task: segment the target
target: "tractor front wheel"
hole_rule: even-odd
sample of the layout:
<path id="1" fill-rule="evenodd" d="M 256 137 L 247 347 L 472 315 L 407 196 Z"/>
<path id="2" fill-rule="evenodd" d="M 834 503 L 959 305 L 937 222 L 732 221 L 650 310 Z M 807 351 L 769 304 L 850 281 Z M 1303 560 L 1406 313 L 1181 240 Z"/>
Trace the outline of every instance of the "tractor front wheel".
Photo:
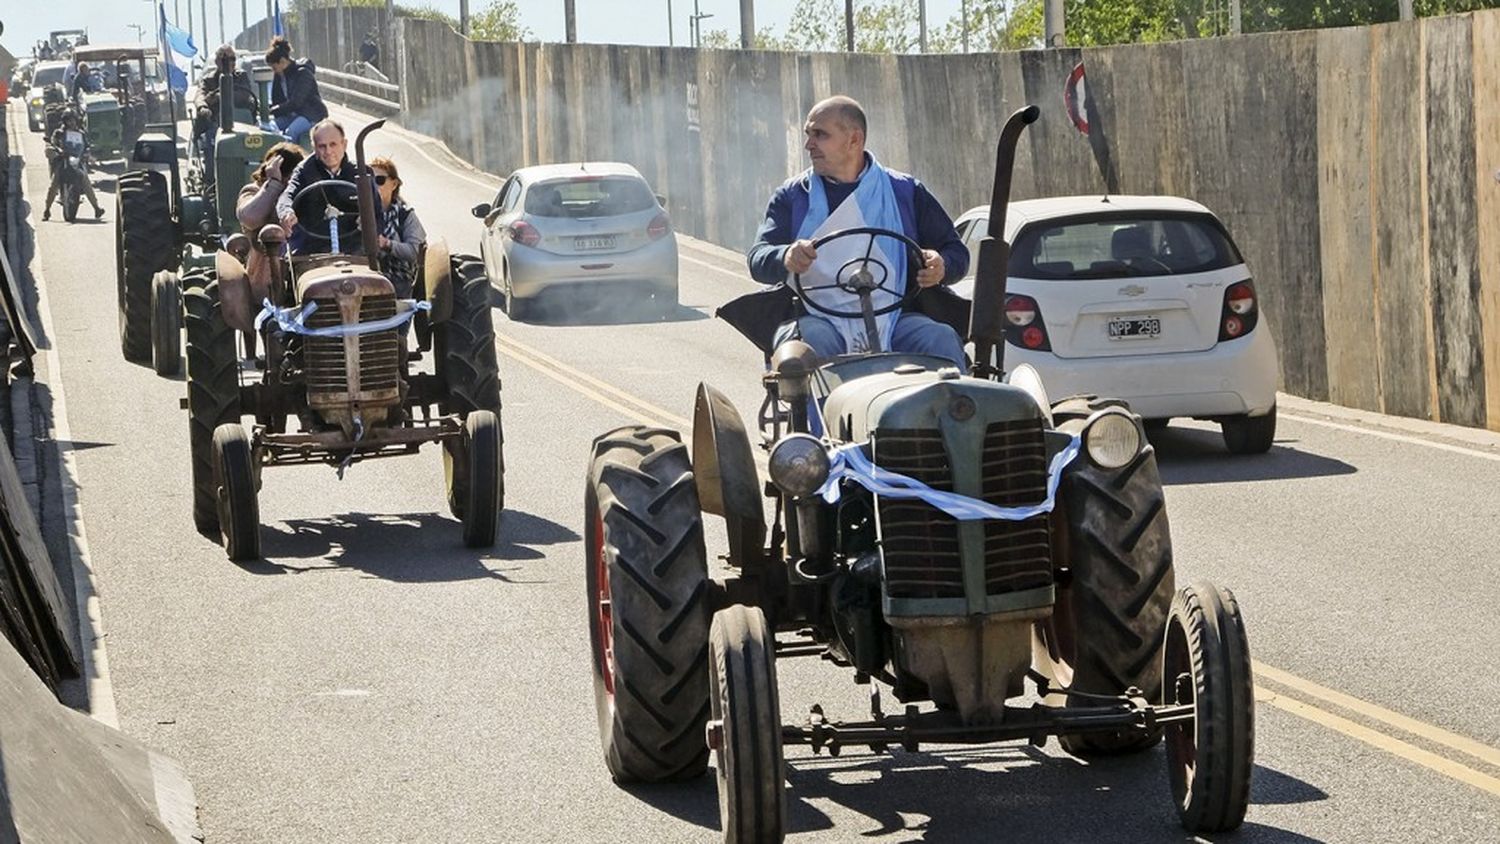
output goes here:
<path id="1" fill-rule="evenodd" d="M 213 436 L 214 479 L 218 513 L 224 547 L 229 558 L 234 561 L 254 560 L 261 556 L 260 529 L 254 452 L 244 427 L 238 423 L 220 425 Z"/>
<path id="2" fill-rule="evenodd" d="M 1165 641 L 1162 695 L 1165 706 L 1190 704 L 1195 712 L 1192 721 L 1170 723 L 1165 730 L 1168 775 L 1183 827 L 1193 834 L 1231 831 L 1241 824 L 1248 807 L 1253 760 L 1254 730 L 1253 682 L 1248 644 L 1239 607 L 1232 593 L 1202 581 L 1179 590 L 1172 604 Z"/>
<path id="3" fill-rule="evenodd" d="M 181 289 L 177 275 L 170 271 L 162 271 L 153 276 L 151 298 L 151 332 L 153 368 L 158 375 L 171 376 L 178 374 L 181 367 L 181 341 L 182 319 Z"/>
<path id="4" fill-rule="evenodd" d="M 494 544 L 500 519 L 500 440 L 498 419 L 486 409 L 471 412 L 465 421 L 462 449 L 466 465 L 463 474 L 463 490 L 455 490 L 452 484 L 455 477 L 454 469 L 449 467 L 450 499 L 462 497 L 462 517 L 464 539 L 466 547 L 488 547 Z"/>
<path id="5" fill-rule="evenodd" d="M 786 808 L 784 763 L 773 635 L 760 608 L 734 604 L 715 614 L 711 627 L 709 656 L 712 682 L 710 736 L 714 749 L 721 821 L 725 844 L 744 844 L 782 841 L 785 835 Z"/>
<path id="6" fill-rule="evenodd" d="M 665 781 L 696 777 L 706 771 L 708 754 L 704 730 L 710 709 L 708 669 L 709 587 L 701 512 L 688 450 L 675 431 L 629 426 L 607 433 L 595 441 L 585 489 L 585 564 L 596 709 L 606 765 L 616 782 Z"/>

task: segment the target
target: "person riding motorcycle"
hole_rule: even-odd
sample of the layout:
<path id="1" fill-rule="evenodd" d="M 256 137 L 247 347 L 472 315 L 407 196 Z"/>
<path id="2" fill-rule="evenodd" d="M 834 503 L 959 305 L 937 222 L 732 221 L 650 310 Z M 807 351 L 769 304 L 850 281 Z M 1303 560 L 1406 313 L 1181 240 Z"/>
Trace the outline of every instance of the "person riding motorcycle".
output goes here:
<path id="1" fill-rule="evenodd" d="M 77 156 L 86 160 L 87 154 L 87 141 L 78 113 L 70 109 L 64 113 L 61 124 L 48 140 L 46 153 L 49 163 L 51 179 L 44 205 L 43 220 L 50 220 L 50 208 L 60 193 L 63 181 L 67 177 L 67 160 L 69 156 Z M 83 178 L 80 188 L 93 207 L 96 219 L 101 218 L 104 212 L 99 202 L 89 179 Z"/>

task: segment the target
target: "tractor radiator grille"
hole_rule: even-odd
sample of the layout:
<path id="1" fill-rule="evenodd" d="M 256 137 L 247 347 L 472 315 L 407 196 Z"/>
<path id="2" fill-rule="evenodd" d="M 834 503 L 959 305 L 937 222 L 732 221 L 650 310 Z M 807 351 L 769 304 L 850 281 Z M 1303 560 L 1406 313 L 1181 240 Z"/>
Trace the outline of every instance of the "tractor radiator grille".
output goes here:
<path id="1" fill-rule="evenodd" d="M 348 392 L 352 389 L 347 374 L 344 337 L 309 337 L 304 340 L 304 365 L 307 387 L 310 392 Z M 392 329 L 358 336 L 359 362 L 359 392 L 396 389 L 398 385 L 398 332 Z M 361 302 L 359 321 L 363 323 L 385 319 L 396 315 L 395 294 L 365 296 Z M 319 307 L 307 320 L 307 325 L 314 328 L 341 324 L 340 310 L 336 299 L 316 299 Z"/>
<path id="2" fill-rule="evenodd" d="M 879 503 L 887 594 L 894 598 L 964 598 L 963 575 L 957 520 L 924 502 L 882 499 Z M 1046 495 L 1047 465 L 1041 420 L 994 423 L 986 431 L 983 453 L 984 501 L 1000 506 L 1019 506 L 1039 503 Z M 1042 515 L 1020 522 L 984 521 L 984 572 L 987 595 L 999 595 L 1048 585 L 1051 581 L 1049 517 Z M 935 489 L 953 491 L 950 464 L 939 431 L 894 429 L 878 431 L 874 441 L 877 466 L 915 478 Z"/>

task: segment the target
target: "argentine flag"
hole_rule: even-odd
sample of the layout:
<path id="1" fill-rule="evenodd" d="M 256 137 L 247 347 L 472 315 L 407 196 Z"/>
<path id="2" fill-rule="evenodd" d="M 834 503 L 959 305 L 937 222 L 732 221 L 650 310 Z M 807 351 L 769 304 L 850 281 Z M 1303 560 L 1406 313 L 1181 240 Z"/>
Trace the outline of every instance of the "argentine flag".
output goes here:
<path id="1" fill-rule="evenodd" d="M 189 33 L 174 26 L 167 20 L 163 3 L 159 3 L 159 11 L 161 26 L 162 57 L 167 70 L 170 86 L 173 91 L 186 92 L 191 69 L 191 60 L 198 54 L 198 50 Z"/>

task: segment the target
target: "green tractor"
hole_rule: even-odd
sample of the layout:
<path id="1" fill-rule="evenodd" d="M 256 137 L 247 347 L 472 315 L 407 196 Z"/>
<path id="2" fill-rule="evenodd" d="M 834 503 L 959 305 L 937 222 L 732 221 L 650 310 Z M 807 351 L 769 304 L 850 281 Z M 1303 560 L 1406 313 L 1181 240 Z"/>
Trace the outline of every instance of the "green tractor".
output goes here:
<path id="1" fill-rule="evenodd" d="M 218 131 L 211 157 L 189 138 L 186 175 L 178 161 L 176 123 L 149 125 L 134 146 L 130 169 L 118 178 L 116 225 L 118 314 L 122 352 L 128 361 L 150 363 L 159 375 L 176 375 L 181 369 L 182 278 L 191 273 L 210 274 L 223 239 L 241 230 L 235 213 L 236 189 L 248 181 L 267 149 L 286 138 L 264 126 L 270 125 L 267 108 L 272 70 L 265 68 L 253 71 L 252 80 L 259 90 L 258 113 L 234 108 L 231 74 L 222 75 Z"/>
<path id="2" fill-rule="evenodd" d="M 673 781 L 701 775 L 714 757 L 725 841 L 780 841 L 787 825 L 784 744 L 873 750 L 1057 739 L 1065 751 L 1081 757 L 1139 752 L 1165 741 L 1168 778 L 1182 825 L 1196 834 L 1234 829 L 1245 817 L 1253 759 L 1252 681 L 1246 633 L 1233 594 L 1202 581 L 1178 588 L 1157 461 L 1140 418 L 1119 401 L 1084 396 L 1051 402 L 1030 366 L 1003 372 L 1005 282 L 1009 257 L 1004 222 L 1016 142 L 1038 113 L 1035 106 L 1014 113 L 1001 133 L 988 233 L 980 248 L 969 336 L 975 346 L 973 376 L 940 358 L 879 352 L 821 360 L 801 341 L 786 342 L 772 352 L 759 419 L 767 483 L 740 415 L 722 393 L 700 384 L 691 440 L 661 428 L 619 428 L 595 439 L 585 493 L 585 567 L 598 722 L 607 769 L 618 782 Z M 862 228 L 832 233 L 814 244 L 856 237 L 860 248 L 828 284 L 789 283 L 809 309 L 871 324 L 879 313 L 912 303 L 916 285 L 886 285 L 897 274 L 877 258 L 876 239 L 898 241 L 911 262 L 919 247 L 899 232 Z M 868 720 L 835 722 L 816 704 L 800 722 L 782 721 L 777 662 L 814 657 L 847 669 L 856 683 L 870 686 Z M 703 513 L 723 517 L 731 577 L 710 578 Z M 833 286 L 848 295 L 843 313 L 826 305 Z M 882 687 L 904 706 L 887 713 Z"/>
<path id="3" fill-rule="evenodd" d="M 80 106 L 86 114 L 90 146 L 97 159 L 104 160 L 125 156 L 132 149 L 147 125 L 170 120 L 169 106 L 155 50 L 134 46 L 89 46 L 75 47 L 74 54 L 76 61 L 86 62 L 102 76 L 104 90 L 80 95 Z"/>

